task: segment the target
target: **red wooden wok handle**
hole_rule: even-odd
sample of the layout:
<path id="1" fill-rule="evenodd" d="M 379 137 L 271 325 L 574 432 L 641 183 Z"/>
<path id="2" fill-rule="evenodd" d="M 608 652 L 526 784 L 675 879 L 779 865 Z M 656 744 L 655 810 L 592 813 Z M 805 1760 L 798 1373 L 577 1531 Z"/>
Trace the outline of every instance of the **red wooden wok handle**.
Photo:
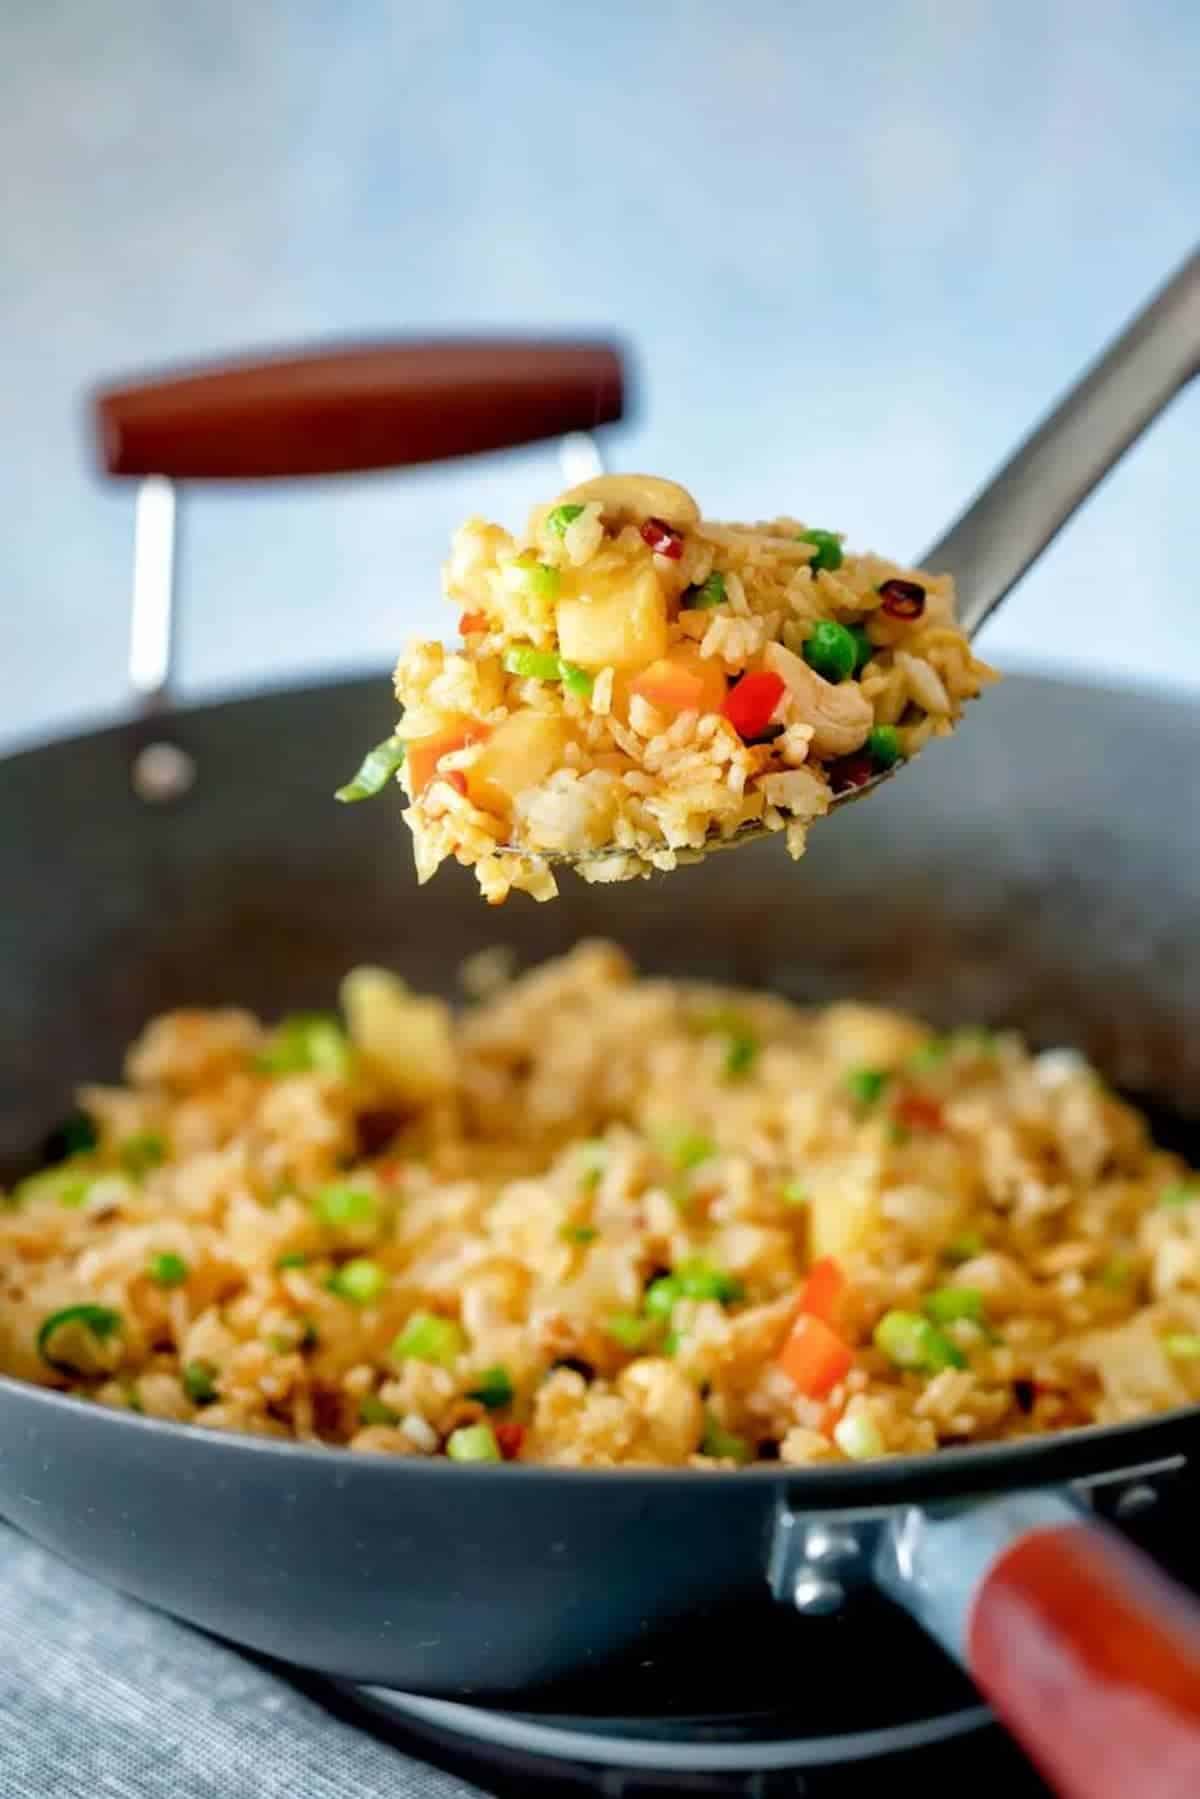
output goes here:
<path id="1" fill-rule="evenodd" d="M 525 443 L 615 421 L 623 415 L 624 389 L 621 353 L 612 343 L 481 339 L 379 343 L 240 361 L 104 389 L 93 401 L 101 461 L 109 475 L 223 479 L 320 476 L 425 463 Z"/>
<path id="2" fill-rule="evenodd" d="M 1200 1792 L 1200 1606 L 1117 1537 L 1083 1523 L 1071 1523 L 1022 1535 L 993 1562 L 976 1594 L 967 1632 L 967 1660 L 973 1677 L 1063 1799 L 1196 1799 Z"/>

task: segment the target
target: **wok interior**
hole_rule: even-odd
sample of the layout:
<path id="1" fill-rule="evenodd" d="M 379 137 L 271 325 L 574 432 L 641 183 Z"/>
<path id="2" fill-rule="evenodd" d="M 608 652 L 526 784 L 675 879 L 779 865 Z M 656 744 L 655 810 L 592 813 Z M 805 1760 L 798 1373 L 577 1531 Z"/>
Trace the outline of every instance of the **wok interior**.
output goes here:
<path id="1" fill-rule="evenodd" d="M 133 796 L 128 771 L 143 731 L 130 725 L 25 753 L 0 764 L 6 898 L 0 936 L 1 1176 L 26 1165 L 82 1080 L 114 1076 L 124 1048 L 150 1014 L 181 1004 L 240 1003 L 266 1014 L 332 1003 L 338 978 L 353 962 L 381 961 L 427 989 L 453 994 L 461 959 L 487 944 L 510 943 L 524 964 L 561 952 L 582 935 L 613 936 L 648 970 L 768 987 L 805 1001 L 851 995 L 898 1004 L 942 1024 L 970 1021 L 1019 1026 L 1038 1044 L 1075 1043 L 1117 1084 L 1174 1119 L 1200 1114 L 1199 969 L 1191 956 L 1200 874 L 1194 789 L 1186 780 L 1197 714 L 1186 702 L 1013 677 L 973 709 L 955 742 L 935 745 L 883 793 L 826 826 L 798 867 L 771 841 L 752 845 L 665 878 L 608 889 L 564 875 L 559 902 L 484 908 L 465 872 L 453 868 L 418 890 L 397 796 L 350 808 L 333 804 L 331 790 L 356 763 L 359 746 L 392 723 L 387 683 L 376 678 L 225 703 L 180 715 L 169 731 L 196 758 L 197 783 L 183 801 L 157 810 Z"/>

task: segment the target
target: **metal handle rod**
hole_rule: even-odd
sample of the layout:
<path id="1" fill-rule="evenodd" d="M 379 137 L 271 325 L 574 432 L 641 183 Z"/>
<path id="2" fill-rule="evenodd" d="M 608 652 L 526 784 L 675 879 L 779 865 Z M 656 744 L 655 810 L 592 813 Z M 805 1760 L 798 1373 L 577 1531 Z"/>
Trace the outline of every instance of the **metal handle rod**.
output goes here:
<path id="1" fill-rule="evenodd" d="M 1200 369 L 1200 254 L 1197 250 L 1030 435 L 942 537 L 918 559 L 916 564 L 954 577 L 962 627 L 973 636 L 1135 440 Z"/>

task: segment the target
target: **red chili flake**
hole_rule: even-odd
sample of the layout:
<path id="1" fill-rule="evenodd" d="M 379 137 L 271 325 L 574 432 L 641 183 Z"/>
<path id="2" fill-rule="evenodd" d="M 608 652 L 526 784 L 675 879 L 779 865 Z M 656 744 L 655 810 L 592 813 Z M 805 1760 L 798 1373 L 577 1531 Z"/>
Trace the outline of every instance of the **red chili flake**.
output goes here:
<path id="1" fill-rule="evenodd" d="M 514 1422 L 501 1422 L 494 1427 L 494 1434 L 504 1460 L 515 1460 L 519 1458 L 525 1432 L 525 1428 L 522 1424 Z"/>
<path id="2" fill-rule="evenodd" d="M 899 1096 L 894 1107 L 894 1115 L 898 1121 L 912 1129 L 935 1132 L 944 1129 L 944 1119 L 940 1105 L 934 1100 L 922 1094 L 910 1093 Z"/>
<path id="3" fill-rule="evenodd" d="M 459 621 L 459 631 L 462 636 L 485 633 L 488 628 L 488 621 L 485 613 L 477 611 L 462 612 Z"/>
<path id="4" fill-rule="evenodd" d="M 683 554 L 684 544 L 683 534 L 660 518 L 652 517 L 644 521 L 640 527 L 640 535 L 653 552 L 671 560 L 680 560 Z"/>
<path id="5" fill-rule="evenodd" d="M 744 740 L 755 739 L 764 733 L 784 691 L 785 683 L 779 675 L 771 671 L 761 671 L 745 675 L 729 692 L 722 707 L 722 712 Z"/>
<path id="6" fill-rule="evenodd" d="M 896 620 L 911 621 L 920 618 L 925 608 L 926 590 L 920 583 L 899 578 L 892 578 L 881 584 L 879 591 L 882 598 L 882 611 Z"/>
<path id="7" fill-rule="evenodd" d="M 465 797 L 468 791 L 465 774 L 460 770 L 446 771 L 442 778 L 450 784 L 457 792 Z"/>
<path id="8" fill-rule="evenodd" d="M 862 787 L 874 779 L 877 772 L 872 759 L 867 752 L 858 752 L 831 763 L 829 769 L 830 783 L 835 794 Z"/>

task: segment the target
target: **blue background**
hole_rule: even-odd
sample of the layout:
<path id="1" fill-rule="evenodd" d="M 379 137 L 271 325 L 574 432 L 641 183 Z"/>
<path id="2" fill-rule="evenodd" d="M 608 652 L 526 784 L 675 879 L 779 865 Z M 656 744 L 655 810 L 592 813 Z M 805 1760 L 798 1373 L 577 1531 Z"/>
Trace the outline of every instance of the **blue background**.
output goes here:
<path id="1" fill-rule="evenodd" d="M 953 515 L 1021 432 L 1192 246 L 1200 211 L 1200 10 L 1189 0 L 883 0 L 837 6 L 713 0 L 400 4 L 330 0 L 6 0 L 0 20 L 0 405 L 0 737 L 25 740 L 122 706 L 133 496 L 98 482 L 81 425 L 80 398 L 92 380 L 194 357 L 320 338 L 495 326 L 617 328 L 637 349 L 642 403 L 635 424 L 610 438 L 610 461 L 681 478 L 716 516 L 756 516 L 784 508 L 890 554 L 913 554 Z M 560 482 L 550 448 L 432 471 L 301 489 L 188 495 L 183 683 L 192 693 L 390 661 L 410 631 L 443 628 L 436 573 L 450 528 L 468 508 L 513 521 Z M 1200 686 L 1196 585 L 1200 400 L 1190 395 L 1133 454 L 1020 591 L 985 641 L 997 658 Z"/>

